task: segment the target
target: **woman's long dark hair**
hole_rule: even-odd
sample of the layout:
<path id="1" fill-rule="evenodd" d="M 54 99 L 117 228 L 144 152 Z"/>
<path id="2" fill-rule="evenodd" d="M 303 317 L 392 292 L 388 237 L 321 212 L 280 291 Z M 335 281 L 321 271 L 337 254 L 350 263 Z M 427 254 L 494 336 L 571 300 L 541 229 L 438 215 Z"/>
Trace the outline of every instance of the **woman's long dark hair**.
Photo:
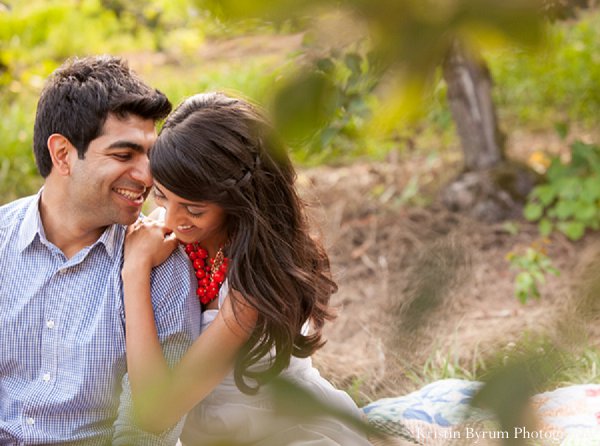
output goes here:
<path id="1" fill-rule="evenodd" d="M 226 212 L 226 222 L 229 239 L 227 255 L 231 257 L 227 275 L 230 287 L 240 293 L 248 304 L 258 311 L 258 320 L 236 363 L 234 374 L 237 386 L 245 393 L 254 393 L 259 387 L 288 366 L 291 356 L 307 357 L 323 345 L 322 330 L 325 321 L 332 318 L 328 299 L 338 288 L 331 278 L 328 258 L 322 246 L 310 237 L 303 204 L 294 187 L 296 174 L 284 147 L 258 109 L 247 102 L 217 93 L 198 94 L 187 99 L 170 115 L 150 153 L 152 176 L 172 193 L 191 201 L 207 201 L 220 205 Z M 273 350 L 276 354 L 266 369 L 257 370 L 253 365 Z M 306 321 L 311 321 L 311 332 L 303 335 L 302 328 Z M 246 378 L 251 378 L 257 385 L 250 385 Z M 238 303 L 233 298 L 234 312 Z"/>

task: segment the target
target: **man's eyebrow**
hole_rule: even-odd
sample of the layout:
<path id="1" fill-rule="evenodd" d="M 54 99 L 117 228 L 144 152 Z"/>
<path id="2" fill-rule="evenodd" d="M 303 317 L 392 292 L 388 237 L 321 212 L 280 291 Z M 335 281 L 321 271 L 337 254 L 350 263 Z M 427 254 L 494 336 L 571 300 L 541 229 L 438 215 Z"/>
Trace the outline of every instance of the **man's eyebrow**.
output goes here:
<path id="1" fill-rule="evenodd" d="M 109 145 L 107 149 L 127 148 L 131 149 L 135 151 L 143 154 L 147 152 L 146 151 L 142 145 L 135 143 L 134 143 L 130 141 L 123 140 L 119 141 L 116 141 Z"/>

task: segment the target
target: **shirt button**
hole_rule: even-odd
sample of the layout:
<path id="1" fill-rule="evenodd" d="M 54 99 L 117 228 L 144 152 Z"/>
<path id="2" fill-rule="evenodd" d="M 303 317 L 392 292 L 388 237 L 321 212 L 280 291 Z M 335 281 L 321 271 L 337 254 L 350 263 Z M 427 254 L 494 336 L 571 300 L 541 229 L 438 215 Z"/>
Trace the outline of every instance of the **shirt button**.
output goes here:
<path id="1" fill-rule="evenodd" d="M 54 328 L 55 324 L 56 323 L 52 320 L 48 320 L 46 323 L 47 327 L 50 329 Z"/>
<path id="2" fill-rule="evenodd" d="M 66 267 L 65 269 L 59 269 L 59 271 L 58 271 L 61 275 L 66 273 L 67 271 Z"/>
<path id="3" fill-rule="evenodd" d="M 50 381 L 51 377 L 49 373 L 45 373 L 47 374 L 44 374 L 42 378 L 44 382 L 46 382 Z"/>
<path id="4" fill-rule="evenodd" d="M 35 419 L 30 417 L 26 419 L 26 423 L 29 425 L 34 425 L 35 423 Z"/>

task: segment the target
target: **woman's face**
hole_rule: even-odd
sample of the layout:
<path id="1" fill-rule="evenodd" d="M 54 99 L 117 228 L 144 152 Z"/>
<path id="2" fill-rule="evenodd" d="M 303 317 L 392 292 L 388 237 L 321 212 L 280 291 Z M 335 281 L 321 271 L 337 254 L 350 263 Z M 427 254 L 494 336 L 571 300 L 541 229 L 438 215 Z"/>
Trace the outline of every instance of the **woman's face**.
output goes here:
<path id="1" fill-rule="evenodd" d="M 174 232 L 177 238 L 184 243 L 198 243 L 209 251 L 217 249 L 227 241 L 227 233 L 225 223 L 226 215 L 224 210 L 219 205 L 209 202 L 191 202 L 180 197 L 171 192 L 156 181 L 154 181 L 153 196 L 157 206 L 164 208 L 166 212 L 165 217 L 165 225 Z"/>

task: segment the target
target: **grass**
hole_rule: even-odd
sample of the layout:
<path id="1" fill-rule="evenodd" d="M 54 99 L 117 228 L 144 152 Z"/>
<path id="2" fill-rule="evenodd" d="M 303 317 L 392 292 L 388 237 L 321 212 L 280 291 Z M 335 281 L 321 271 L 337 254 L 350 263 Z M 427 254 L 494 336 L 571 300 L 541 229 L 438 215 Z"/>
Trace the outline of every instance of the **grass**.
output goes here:
<path id="1" fill-rule="evenodd" d="M 430 355 L 423 364 L 417 365 L 409 365 L 405 371 L 405 376 L 417 389 L 429 383 L 440 380 L 449 379 L 478 380 L 477 370 L 483 365 L 483 360 L 476 351 L 470 360 L 466 362 L 460 359 L 457 352 L 447 351 L 436 349 Z"/>
<path id="2" fill-rule="evenodd" d="M 485 381 L 499 371 L 513 364 L 535 357 L 540 357 L 550 371 L 544 379 L 535 383 L 535 392 L 540 393 L 571 385 L 600 383 L 600 350 L 597 346 L 587 345 L 578 345 L 568 349 L 563 348 L 559 349 L 553 347 L 544 340 L 536 337 L 530 337 L 525 333 L 520 341 L 486 353 L 477 348 L 468 355 L 459 354 L 458 350 L 434 348 L 427 358 L 419 363 L 400 360 L 400 366 L 403 370 L 404 377 L 408 383 L 408 390 L 415 390 L 435 381 L 447 379 L 457 379 L 473 381 Z M 354 389 L 354 394 L 359 395 L 358 391 Z M 356 386 L 361 387 L 358 380 Z"/>
<path id="3" fill-rule="evenodd" d="M 597 364 L 600 364 L 600 351 L 597 347 L 587 346 L 580 351 L 563 353 L 558 373 L 550 384 L 554 387 L 559 387 L 577 384 L 597 384 L 600 380 L 600 371 Z"/>

